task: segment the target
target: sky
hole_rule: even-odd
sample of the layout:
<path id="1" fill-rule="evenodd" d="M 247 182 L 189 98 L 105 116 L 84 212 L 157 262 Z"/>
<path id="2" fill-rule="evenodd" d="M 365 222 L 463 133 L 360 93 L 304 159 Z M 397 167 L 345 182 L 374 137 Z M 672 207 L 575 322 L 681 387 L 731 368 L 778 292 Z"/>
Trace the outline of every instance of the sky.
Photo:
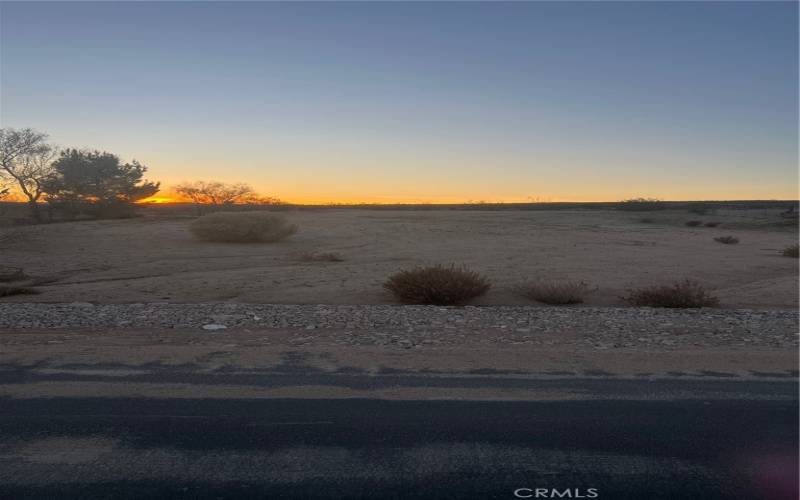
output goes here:
<path id="1" fill-rule="evenodd" d="M 109 151 L 149 166 L 148 178 L 161 181 L 166 195 L 175 183 L 196 180 L 247 182 L 266 195 L 301 203 L 346 202 L 587 201 L 610 201 L 642 196 L 666 199 L 796 199 L 798 195 L 798 4 L 794 2 L 603 2 L 457 3 L 55 2 L 1 2 L 0 7 L 0 126 L 47 131 L 55 144 Z"/>

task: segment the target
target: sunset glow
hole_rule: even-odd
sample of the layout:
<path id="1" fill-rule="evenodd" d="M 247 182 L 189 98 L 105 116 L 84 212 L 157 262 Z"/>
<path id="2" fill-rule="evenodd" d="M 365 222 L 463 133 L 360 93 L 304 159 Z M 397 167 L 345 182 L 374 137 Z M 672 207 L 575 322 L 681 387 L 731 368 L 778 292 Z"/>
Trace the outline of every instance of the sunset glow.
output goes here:
<path id="1" fill-rule="evenodd" d="M 171 197 L 154 196 L 156 197 L 151 197 L 140 200 L 136 203 L 145 204 L 165 204 L 176 203 L 182 201 L 184 201 Z"/>

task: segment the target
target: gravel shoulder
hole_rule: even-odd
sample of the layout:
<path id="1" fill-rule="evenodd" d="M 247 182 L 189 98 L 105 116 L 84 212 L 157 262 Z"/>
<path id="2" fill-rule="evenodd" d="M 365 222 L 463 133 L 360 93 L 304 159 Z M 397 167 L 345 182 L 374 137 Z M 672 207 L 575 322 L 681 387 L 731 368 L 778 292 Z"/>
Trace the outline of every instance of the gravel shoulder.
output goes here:
<path id="1" fill-rule="evenodd" d="M 620 349 L 645 349 L 674 350 L 704 348 L 748 349 L 759 348 L 796 349 L 798 342 L 799 320 L 797 311 L 725 310 L 676 310 L 641 308 L 531 307 L 520 306 L 478 307 L 301 305 L 203 304 L 106 304 L 74 303 L 68 304 L 13 303 L 0 305 L 0 329 L 79 329 L 94 330 L 136 328 L 141 329 L 196 329 L 210 333 L 233 329 L 269 330 L 283 329 L 295 332 L 291 340 L 298 345 L 313 342 L 325 337 L 327 342 L 339 345 L 392 346 L 411 348 L 421 345 L 526 345 L 546 347 L 569 346 L 595 350 Z"/>

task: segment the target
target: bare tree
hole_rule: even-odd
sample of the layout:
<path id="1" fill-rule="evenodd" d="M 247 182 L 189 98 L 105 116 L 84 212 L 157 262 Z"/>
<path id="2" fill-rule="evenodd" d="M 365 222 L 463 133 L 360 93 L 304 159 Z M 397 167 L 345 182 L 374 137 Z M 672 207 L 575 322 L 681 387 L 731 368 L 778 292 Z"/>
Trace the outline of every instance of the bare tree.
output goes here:
<path id="1" fill-rule="evenodd" d="M 230 184 L 219 182 L 215 182 L 196 181 L 180 184 L 175 187 L 175 192 L 188 199 L 198 206 L 207 205 L 219 206 L 245 202 L 250 199 L 256 196 L 255 191 L 249 185 L 242 183 Z"/>
<path id="2" fill-rule="evenodd" d="M 53 173 L 52 161 L 57 153 L 57 149 L 46 142 L 47 135 L 29 128 L 23 129 L 0 128 L 0 177 L 14 184 L 27 199 L 32 218 L 37 222 L 41 221 L 41 215 L 39 201 L 43 194 L 43 186 Z"/>
<path id="3" fill-rule="evenodd" d="M 10 189 L 3 184 L 5 184 L 4 180 L 0 177 L 0 203 L 10 194 Z M 0 215 L 4 214 L 6 210 L 6 205 L 0 205 Z M 2 241 L 4 237 L 0 236 L 0 241 Z"/>

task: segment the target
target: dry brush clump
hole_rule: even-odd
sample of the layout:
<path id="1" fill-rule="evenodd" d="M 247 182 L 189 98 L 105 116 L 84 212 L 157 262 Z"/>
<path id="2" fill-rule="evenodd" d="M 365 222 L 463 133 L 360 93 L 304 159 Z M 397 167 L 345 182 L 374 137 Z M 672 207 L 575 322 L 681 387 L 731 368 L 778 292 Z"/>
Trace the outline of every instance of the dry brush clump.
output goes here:
<path id="1" fill-rule="evenodd" d="M 696 220 L 691 220 L 689 221 L 688 221 L 684 224 L 688 227 L 697 227 L 701 225 L 702 225 L 702 221 Z"/>
<path id="2" fill-rule="evenodd" d="M 641 197 L 637 198 L 629 199 L 620 202 L 617 208 L 620 210 L 629 211 L 657 211 L 666 209 L 667 205 L 661 200 L 654 198 L 648 198 Z"/>
<path id="3" fill-rule="evenodd" d="M 17 295 L 32 295 L 41 293 L 37 290 L 32 288 L 22 286 L 8 285 L 2 284 L 4 285 L 0 285 L 0 297 L 3 297 Z"/>
<path id="4" fill-rule="evenodd" d="M 299 255 L 299 260 L 306 262 L 341 262 L 345 260 L 339 253 L 335 252 L 306 252 Z"/>
<path id="5" fill-rule="evenodd" d="M 800 245 L 795 244 L 784 248 L 781 252 L 782 256 L 794 258 L 798 258 L 800 254 Z"/>
<path id="6" fill-rule="evenodd" d="M 716 227 L 721 223 L 717 222 L 707 222 L 703 225 L 706 227 Z"/>
<path id="7" fill-rule="evenodd" d="M 688 206 L 687 211 L 694 214 L 701 215 L 705 215 L 714 209 L 710 205 L 703 203 L 693 203 Z"/>
<path id="8" fill-rule="evenodd" d="M 20 281 L 24 280 L 28 278 L 27 274 L 24 272 L 22 268 L 16 267 L 6 266 L 0 265 L 0 282 L 5 282 Z"/>
<path id="9" fill-rule="evenodd" d="M 200 217 L 190 224 L 189 229 L 196 238 L 204 241 L 233 243 L 274 242 L 280 241 L 297 232 L 297 226 L 288 222 L 284 217 L 266 212 L 217 212 Z"/>
<path id="10" fill-rule="evenodd" d="M 482 275 L 463 266 L 458 266 L 451 264 L 447 266 L 439 264 L 431 266 L 423 266 L 397 272 L 388 278 L 383 287 L 390 292 L 401 302 L 413 304 L 448 305 L 460 305 L 487 292 L 491 286 L 490 282 Z"/>
<path id="11" fill-rule="evenodd" d="M 40 292 L 32 288 L 20 285 L 11 285 L 6 283 L 26 281 L 30 278 L 20 267 L 0 266 L 0 297 L 27 294 L 38 294 Z"/>
<path id="12" fill-rule="evenodd" d="M 15 243 L 20 243 L 25 236 L 21 231 L 13 229 L 8 229 L 0 232 L 0 249 Z"/>
<path id="13" fill-rule="evenodd" d="M 580 281 L 541 281 L 519 286 L 519 292 L 528 299 L 547 304 L 554 305 L 566 305 L 583 303 L 586 296 L 594 290 L 587 283 Z"/>
<path id="14" fill-rule="evenodd" d="M 738 244 L 740 240 L 736 237 L 732 236 L 723 236 L 721 237 L 716 237 L 715 236 L 714 241 L 724 244 Z"/>
<path id="15" fill-rule="evenodd" d="M 672 285 L 663 285 L 631 290 L 621 299 L 633 306 L 674 308 L 691 308 L 714 307 L 719 304 L 719 300 L 698 283 L 690 280 L 686 280 Z"/>

